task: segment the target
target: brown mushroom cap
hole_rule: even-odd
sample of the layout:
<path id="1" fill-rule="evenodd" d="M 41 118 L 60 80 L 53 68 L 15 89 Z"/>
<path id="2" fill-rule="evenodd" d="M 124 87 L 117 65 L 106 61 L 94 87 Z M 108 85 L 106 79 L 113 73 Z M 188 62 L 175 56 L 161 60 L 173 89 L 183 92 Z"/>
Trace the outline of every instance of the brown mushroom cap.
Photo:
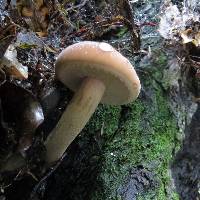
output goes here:
<path id="1" fill-rule="evenodd" d="M 57 78 L 73 91 L 76 91 L 79 87 L 84 78 L 89 77 L 95 78 L 102 81 L 105 85 L 106 89 L 101 101 L 103 103 L 114 105 L 120 105 L 129 103 L 136 99 L 139 94 L 140 88 L 140 82 L 138 77 L 133 67 L 129 61 L 121 54 L 117 51 L 110 45 L 106 43 L 102 42 L 96 42 L 87 41 L 83 42 L 77 43 L 66 48 L 58 57 L 56 64 L 56 74 Z"/>

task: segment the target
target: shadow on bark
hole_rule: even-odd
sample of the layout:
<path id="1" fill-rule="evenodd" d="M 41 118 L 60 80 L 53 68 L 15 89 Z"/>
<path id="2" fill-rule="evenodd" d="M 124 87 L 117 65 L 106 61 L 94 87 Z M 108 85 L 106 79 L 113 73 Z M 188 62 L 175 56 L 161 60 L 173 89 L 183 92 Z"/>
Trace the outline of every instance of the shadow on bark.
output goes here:
<path id="1" fill-rule="evenodd" d="M 199 188 L 200 186 L 199 179 L 200 181 L 200 105 L 199 103 L 197 110 L 193 116 L 192 120 L 188 128 L 186 129 L 185 134 L 185 138 L 183 142 L 183 146 L 182 147 L 177 154 L 176 153 L 175 159 L 172 165 L 172 174 L 174 181 L 176 189 L 179 195 L 181 200 L 195 200 L 200 198 Z"/>

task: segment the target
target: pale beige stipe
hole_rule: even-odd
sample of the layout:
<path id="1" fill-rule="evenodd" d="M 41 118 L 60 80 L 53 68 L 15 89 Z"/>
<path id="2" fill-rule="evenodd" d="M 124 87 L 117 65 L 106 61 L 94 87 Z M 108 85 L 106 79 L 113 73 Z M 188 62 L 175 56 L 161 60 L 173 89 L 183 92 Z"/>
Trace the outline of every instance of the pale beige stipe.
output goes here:
<path id="1" fill-rule="evenodd" d="M 66 109 L 57 125 L 47 139 L 46 143 L 47 155 L 46 160 L 48 164 L 59 159 L 63 154 L 69 145 L 81 131 L 89 120 L 91 116 L 94 112 L 100 101 L 104 103 L 118 105 L 129 103 L 136 99 L 140 90 L 140 81 L 133 67 L 130 62 L 110 45 L 106 43 L 92 42 L 81 42 L 70 46 L 63 51 L 59 56 L 56 63 L 56 77 L 68 87 L 75 91 L 75 95 Z"/>
<path id="2" fill-rule="evenodd" d="M 82 83 L 79 89 L 75 94 L 72 101 L 70 103 L 67 108 L 64 112 L 62 116 L 57 125 L 49 137 L 46 142 L 47 155 L 46 159 L 48 163 L 50 163 L 60 158 L 70 144 L 80 132 L 89 120 L 91 116 L 94 112 L 100 101 L 105 90 L 105 86 L 101 81 L 91 78 L 86 78 Z"/>

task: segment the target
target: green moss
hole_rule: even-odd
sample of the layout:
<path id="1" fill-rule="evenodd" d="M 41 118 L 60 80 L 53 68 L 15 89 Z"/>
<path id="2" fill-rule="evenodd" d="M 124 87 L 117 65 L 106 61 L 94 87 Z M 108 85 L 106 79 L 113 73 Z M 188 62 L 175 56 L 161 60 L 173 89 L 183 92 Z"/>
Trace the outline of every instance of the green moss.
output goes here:
<path id="1" fill-rule="evenodd" d="M 117 192 L 117 190 L 123 182 L 128 173 L 130 168 L 141 164 L 147 168 L 154 165 L 153 172 L 157 177 L 159 181 L 159 186 L 156 190 L 158 199 L 164 200 L 163 195 L 165 196 L 165 189 L 164 185 L 167 185 L 169 181 L 168 172 L 168 166 L 171 159 L 173 149 L 174 137 L 177 131 L 176 123 L 172 116 L 165 96 L 160 89 L 155 88 L 156 91 L 152 98 L 151 104 L 145 100 L 139 99 L 129 106 L 130 110 L 129 117 L 122 125 L 122 127 L 118 127 L 120 115 L 119 109 L 101 106 L 95 116 L 90 125 L 92 129 L 97 129 L 101 127 L 101 123 L 105 122 L 104 138 L 106 138 L 104 147 L 103 162 L 103 166 L 99 175 L 99 180 L 102 184 L 93 195 L 93 199 L 98 200 L 105 199 L 119 199 Z M 115 133 L 114 137 L 110 136 Z M 112 137 L 112 140 L 108 139 Z"/>
<path id="2" fill-rule="evenodd" d="M 172 200 L 180 200 L 179 195 L 178 194 L 174 192 L 172 195 Z"/>
<path id="3" fill-rule="evenodd" d="M 137 200 L 170 200 L 168 199 L 174 200 L 178 200 L 180 199 L 177 193 L 173 192 L 173 195 L 172 193 L 170 198 L 166 197 L 166 195 L 164 194 L 162 189 L 160 189 L 157 193 L 156 197 L 155 194 L 150 192 L 145 194 L 139 195 L 137 198 Z"/>
<path id="4" fill-rule="evenodd" d="M 116 106 L 108 106 L 100 104 L 91 119 L 90 122 L 87 127 L 86 127 L 89 132 L 93 132 L 92 133 L 102 129 L 102 133 L 104 136 L 104 132 L 107 135 L 111 135 L 117 130 L 118 126 L 118 122 L 121 108 Z"/>

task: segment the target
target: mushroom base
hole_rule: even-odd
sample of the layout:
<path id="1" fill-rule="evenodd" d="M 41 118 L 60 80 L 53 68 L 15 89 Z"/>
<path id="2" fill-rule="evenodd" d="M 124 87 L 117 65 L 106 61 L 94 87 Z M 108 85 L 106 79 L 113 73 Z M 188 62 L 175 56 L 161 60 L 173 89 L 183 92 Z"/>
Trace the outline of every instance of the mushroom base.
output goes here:
<path id="1" fill-rule="evenodd" d="M 73 98 L 63 114 L 57 125 L 47 139 L 45 145 L 47 150 L 47 154 L 46 159 L 47 163 L 51 163 L 59 159 L 63 154 L 67 148 L 76 137 L 81 131 L 89 120 L 101 100 L 105 90 L 104 84 L 99 80 L 92 78 L 85 78 L 81 85 L 79 89 L 75 94 Z"/>

